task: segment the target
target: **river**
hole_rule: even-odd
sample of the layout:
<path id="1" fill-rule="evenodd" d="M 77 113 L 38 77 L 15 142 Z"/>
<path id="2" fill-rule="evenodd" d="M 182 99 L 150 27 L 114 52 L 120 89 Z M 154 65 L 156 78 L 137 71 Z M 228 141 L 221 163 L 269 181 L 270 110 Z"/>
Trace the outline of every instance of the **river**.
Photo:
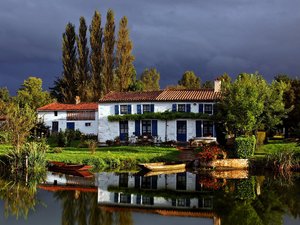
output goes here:
<path id="1" fill-rule="evenodd" d="M 247 171 L 225 172 L 212 172 L 208 173 L 190 172 L 151 175 L 135 173 L 111 172 L 99 172 L 88 178 L 49 172 L 45 176 L 43 182 L 18 182 L 1 177 L 0 182 L 0 224 L 11 225 L 76 225 L 141 225 L 186 224 L 190 225 L 197 224 L 227 225 L 232 224 L 277 224 L 292 225 L 300 223 L 300 174 L 293 174 L 287 177 L 270 175 L 249 175 Z"/>

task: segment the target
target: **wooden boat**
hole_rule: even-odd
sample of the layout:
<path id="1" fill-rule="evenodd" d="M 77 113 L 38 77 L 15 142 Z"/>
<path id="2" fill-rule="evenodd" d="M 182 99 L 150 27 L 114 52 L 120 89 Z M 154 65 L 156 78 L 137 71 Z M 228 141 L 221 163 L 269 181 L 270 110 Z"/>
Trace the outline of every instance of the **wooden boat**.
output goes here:
<path id="1" fill-rule="evenodd" d="M 166 171 L 177 170 L 181 170 L 185 169 L 186 165 L 185 163 L 168 163 L 160 162 L 158 163 L 147 163 L 139 164 L 137 165 L 143 169 L 144 169 L 152 171 Z"/>
<path id="2" fill-rule="evenodd" d="M 177 170 L 173 170 L 157 171 L 149 171 L 147 172 L 142 176 L 147 177 L 161 175 L 170 174 L 174 174 L 186 172 L 186 169 L 184 168 L 182 169 Z"/>
<path id="3" fill-rule="evenodd" d="M 48 163 L 48 169 L 54 171 L 86 171 L 92 168 L 93 167 L 89 165 L 79 164 L 72 164 L 60 162 L 52 161 Z"/>

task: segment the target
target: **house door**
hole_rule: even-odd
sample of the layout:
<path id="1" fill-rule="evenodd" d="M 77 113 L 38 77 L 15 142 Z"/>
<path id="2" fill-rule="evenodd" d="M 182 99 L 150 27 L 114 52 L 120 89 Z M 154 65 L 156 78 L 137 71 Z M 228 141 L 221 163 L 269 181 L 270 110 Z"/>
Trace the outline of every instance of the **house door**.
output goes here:
<path id="1" fill-rule="evenodd" d="M 177 121 L 177 141 L 184 142 L 188 141 L 187 140 L 187 122 L 185 121 Z"/>
<path id="2" fill-rule="evenodd" d="M 75 130 L 75 123 L 73 122 L 67 122 L 67 127 L 66 128 L 70 130 Z"/>
<path id="3" fill-rule="evenodd" d="M 57 133 L 59 128 L 58 126 L 58 122 L 57 121 L 53 121 L 55 122 L 52 122 L 52 133 Z"/>
<path id="4" fill-rule="evenodd" d="M 119 126 L 120 124 L 119 128 L 120 126 L 120 140 L 123 141 L 127 141 L 128 137 L 128 121 L 120 121 Z"/>

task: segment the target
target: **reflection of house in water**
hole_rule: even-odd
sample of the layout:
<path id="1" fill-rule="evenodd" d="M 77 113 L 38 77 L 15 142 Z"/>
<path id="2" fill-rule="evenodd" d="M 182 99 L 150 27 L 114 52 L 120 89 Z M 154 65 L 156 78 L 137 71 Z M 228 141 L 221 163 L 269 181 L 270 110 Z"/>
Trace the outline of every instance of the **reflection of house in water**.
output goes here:
<path id="1" fill-rule="evenodd" d="M 48 172 L 45 184 L 39 187 L 51 191 L 75 191 L 77 197 L 80 192 L 91 192 L 98 191 L 98 204 L 103 210 L 113 212 L 127 210 L 138 212 L 159 214 L 164 216 L 197 217 L 212 219 L 214 225 L 220 225 L 220 219 L 213 211 L 213 197 L 212 192 L 204 190 L 200 184 L 198 175 L 187 172 L 174 174 L 165 174 L 154 176 L 139 176 L 132 173 L 115 173 L 103 172 L 95 174 L 95 178 L 85 178 Z"/>
<path id="2" fill-rule="evenodd" d="M 169 208 L 197 210 L 212 210 L 213 206 L 213 197 L 209 192 L 205 192 L 199 183 L 198 175 L 187 172 L 174 174 L 166 174 L 148 177 L 136 176 L 130 173 L 107 173 L 99 173 L 97 181 L 98 185 L 98 203 L 102 205 L 114 205 L 130 207 L 157 208 Z"/>
<path id="3" fill-rule="evenodd" d="M 87 178 L 70 175 L 60 173 L 52 172 L 47 172 L 46 180 L 45 181 L 43 185 L 40 185 L 40 188 L 50 191 L 74 190 L 75 190 L 87 192 L 95 192 L 97 191 L 97 187 L 95 185 L 95 179 L 94 177 L 90 178 Z"/>

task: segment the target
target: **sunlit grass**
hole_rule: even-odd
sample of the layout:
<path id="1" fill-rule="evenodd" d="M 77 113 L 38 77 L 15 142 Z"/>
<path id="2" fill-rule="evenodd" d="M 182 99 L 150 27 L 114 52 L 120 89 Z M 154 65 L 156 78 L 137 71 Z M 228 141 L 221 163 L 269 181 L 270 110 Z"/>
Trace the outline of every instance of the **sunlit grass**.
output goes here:
<path id="1" fill-rule="evenodd" d="M 256 151 L 256 153 L 261 154 L 269 154 L 276 153 L 280 151 L 292 151 L 296 153 L 300 153 L 300 146 L 297 142 L 293 141 L 283 140 L 270 140 L 269 143 L 266 144 L 258 147 L 258 148 Z"/>
<path id="2" fill-rule="evenodd" d="M 125 168 L 130 168 L 135 167 L 138 163 L 147 162 L 170 161 L 177 161 L 179 152 L 176 148 L 166 147 L 142 146 L 116 146 L 114 147 L 102 147 L 96 149 L 95 153 L 92 153 L 88 148 L 84 148 L 68 147 L 62 148 L 62 153 L 54 153 L 51 148 L 46 154 L 46 159 L 49 161 L 58 161 L 70 163 L 81 163 L 93 165 L 97 168 L 101 169 L 104 168 L 114 168 L 118 167 Z M 7 145 L 0 145 L 0 155 L 4 155 L 11 146 Z"/>

